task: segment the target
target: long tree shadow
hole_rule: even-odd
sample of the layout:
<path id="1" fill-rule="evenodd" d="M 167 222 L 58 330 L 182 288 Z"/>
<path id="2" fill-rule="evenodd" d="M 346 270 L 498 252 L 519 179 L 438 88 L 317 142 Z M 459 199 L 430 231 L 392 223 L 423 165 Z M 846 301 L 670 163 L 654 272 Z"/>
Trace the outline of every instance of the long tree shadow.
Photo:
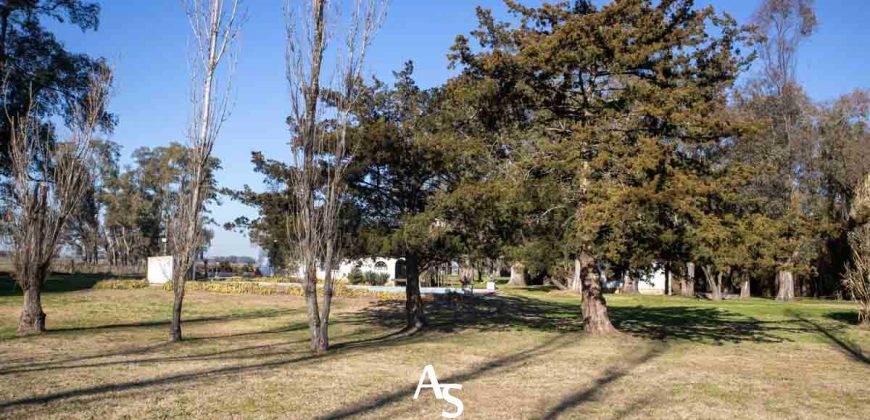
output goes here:
<path id="1" fill-rule="evenodd" d="M 490 374 L 514 367 L 530 360 L 547 355 L 573 342 L 565 335 L 558 335 L 546 341 L 531 348 L 518 351 L 456 374 L 451 375 L 445 378 L 439 378 L 439 382 L 450 383 L 462 383 L 477 378 L 486 374 Z M 341 409 L 331 412 L 317 418 L 319 419 L 342 419 L 355 417 L 378 409 L 397 402 L 412 395 L 418 384 L 413 383 L 394 391 L 367 400 L 359 401 Z"/>
<path id="2" fill-rule="evenodd" d="M 5 364 L 0 372 L 0 376 L 10 372 L 37 368 L 41 366 L 52 366 L 104 358 L 129 356 L 151 352 L 173 346 L 168 342 L 164 341 L 159 343 L 115 351 L 102 352 L 60 360 L 44 361 L 15 361 Z M 222 316 L 203 317 L 183 319 L 185 324 L 258 319 L 282 317 L 300 311 L 299 309 L 277 310 L 265 309 L 243 314 L 237 314 Z M 100 325 L 87 327 L 72 327 L 47 330 L 46 336 L 55 333 L 66 334 L 99 330 L 136 328 L 148 328 L 168 326 L 170 321 L 165 320 L 149 321 Z M 190 342 L 223 339 L 239 338 L 249 336 L 296 331 L 305 328 L 297 323 L 264 331 L 249 331 L 230 334 L 207 336 L 186 336 L 184 342 Z M 32 337 L 14 337 L 18 339 L 24 339 L 33 338 Z"/>
<path id="3" fill-rule="evenodd" d="M 565 412 L 587 402 L 599 399 L 607 387 L 614 382 L 628 374 L 633 369 L 663 354 L 666 348 L 664 345 L 655 345 L 645 351 L 640 355 L 631 359 L 628 366 L 619 368 L 609 369 L 601 376 L 595 379 L 589 387 L 572 393 L 562 398 L 556 405 L 549 409 L 540 417 L 545 420 L 550 420 L 555 419 Z"/>
<path id="4" fill-rule="evenodd" d="M 609 307 L 612 322 L 620 331 L 644 338 L 662 340 L 676 339 L 717 344 L 727 342 L 778 342 L 785 341 L 781 333 L 806 330 L 767 322 L 716 307 L 676 306 L 650 307 Z M 451 332 L 469 329 L 480 331 L 527 329 L 555 332 L 579 332 L 583 330 L 580 303 L 562 302 L 510 295 L 497 295 L 480 297 L 451 296 L 430 298 L 426 303 L 426 313 L 431 329 L 443 332 Z M 403 302 L 381 301 L 358 313 L 345 315 L 342 321 L 364 325 L 377 325 L 387 328 L 401 328 L 405 322 Z"/>
<path id="5" fill-rule="evenodd" d="M 247 364 L 234 364 L 211 369 L 200 370 L 139 380 L 116 383 L 112 383 L 57 392 L 44 395 L 0 402 L 0 409 L 9 409 L 17 407 L 40 405 L 57 401 L 75 398 L 99 397 L 108 393 L 146 389 L 151 387 L 192 382 L 229 375 L 266 371 L 273 368 L 301 365 L 311 362 L 322 362 L 351 352 L 368 351 L 374 348 L 383 348 L 405 345 L 425 340 L 423 334 L 414 336 L 388 334 L 390 335 L 377 339 L 353 341 L 351 346 L 340 346 L 334 351 L 322 354 L 305 351 L 301 356 L 287 358 L 288 351 L 250 355 L 244 354 L 257 346 L 213 353 L 178 357 L 179 360 L 196 360 L 196 358 L 210 358 L 207 360 L 243 360 L 251 358 L 278 357 L 278 359 L 259 363 Z M 120 363 L 139 363 L 135 359 Z M 159 362 L 167 359 L 155 359 L 151 362 Z M 285 346 L 289 343 L 279 343 L 278 345 Z M 235 355 L 229 357 L 223 357 L 231 353 Z"/>
<path id="6" fill-rule="evenodd" d="M 262 309 L 240 314 L 234 314 L 219 316 L 212 316 L 185 318 L 182 319 L 183 324 L 201 323 L 225 321 L 248 320 L 279 317 L 292 314 L 300 311 L 300 309 Z M 53 328 L 48 330 L 49 333 L 55 332 L 60 333 L 80 332 L 97 330 L 116 329 L 141 328 L 164 327 L 170 325 L 171 319 L 159 319 L 161 320 L 146 321 L 127 323 L 108 324 L 82 327 L 67 327 Z"/>
<path id="7" fill-rule="evenodd" d="M 777 342 L 788 341 L 780 334 L 786 332 L 805 332 L 799 328 L 791 328 L 781 324 L 762 321 L 755 318 L 735 313 L 719 307 L 675 306 L 634 306 L 630 307 L 609 307 L 612 322 L 620 331 L 641 337 L 662 340 L 674 339 L 716 344 L 727 342 Z"/>
<path id="8" fill-rule="evenodd" d="M 91 289 L 98 281 L 110 278 L 117 278 L 120 276 L 113 276 L 106 274 L 52 274 L 48 278 L 43 286 L 43 293 L 60 293 Z M 8 273 L 0 274 L 0 296 L 19 296 L 23 295 L 22 289 L 18 285 L 11 277 Z"/>
<path id="9" fill-rule="evenodd" d="M 153 363 L 203 361 L 236 360 L 260 358 L 278 355 L 282 354 L 281 352 L 267 353 L 257 352 L 263 350 L 280 348 L 308 341 L 308 338 L 299 340 L 243 347 L 202 354 L 194 354 L 178 356 L 143 357 L 128 359 L 97 362 L 87 362 L 85 361 L 146 353 L 158 349 L 174 345 L 168 342 L 136 349 L 118 352 L 92 355 L 85 357 L 61 360 L 32 363 L 25 363 L 0 370 L 0 376 L 18 373 L 92 368 L 119 365 L 135 365 Z M 307 323 L 301 322 L 287 326 L 268 330 L 216 336 L 185 338 L 186 343 L 219 339 L 231 339 L 249 336 L 256 336 L 272 334 L 278 334 L 303 330 L 307 329 Z M 282 353 L 286 354 L 286 348 Z"/>
<path id="10" fill-rule="evenodd" d="M 866 364 L 870 364 L 870 358 L 857 343 L 853 342 L 847 338 L 839 335 L 837 329 L 828 327 L 799 315 L 794 315 L 795 319 L 807 328 L 812 330 L 822 335 L 833 347 L 853 360 Z"/>

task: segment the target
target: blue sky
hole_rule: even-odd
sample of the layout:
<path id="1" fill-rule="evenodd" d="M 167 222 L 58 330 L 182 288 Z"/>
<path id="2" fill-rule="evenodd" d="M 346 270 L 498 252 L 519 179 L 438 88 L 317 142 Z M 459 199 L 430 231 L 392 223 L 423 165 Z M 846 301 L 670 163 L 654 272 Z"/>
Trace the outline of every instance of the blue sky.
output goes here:
<path id="1" fill-rule="evenodd" d="M 110 109 L 119 117 L 119 125 L 111 138 L 123 146 L 125 160 L 137 147 L 165 145 L 172 141 L 182 141 L 188 114 L 188 91 L 187 51 L 189 28 L 180 0 L 103 0 L 101 22 L 98 32 L 83 33 L 68 26 L 58 26 L 55 32 L 70 50 L 108 58 L 116 68 L 116 88 Z M 234 111 L 218 138 L 215 153 L 224 166 L 217 178 L 223 187 L 238 188 L 247 183 L 256 189 L 262 188 L 262 178 L 252 171 L 250 152 L 257 149 L 272 158 L 288 159 L 288 135 L 284 121 L 288 111 L 284 73 L 284 0 L 246 0 L 248 19 L 242 31 L 241 48 L 234 83 L 236 87 Z M 415 61 L 417 81 L 423 86 L 438 85 L 454 74 L 447 69 L 446 55 L 456 35 L 465 34 L 476 27 L 475 5 L 494 9 L 496 16 L 505 16 L 501 0 L 392 0 L 385 24 L 374 40 L 367 62 L 368 72 L 386 79 L 408 59 Z M 870 9 L 863 0 L 824 0 L 816 2 L 820 30 L 801 48 L 797 75 L 813 99 L 829 100 L 858 88 L 870 88 L 870 48 L 870 32 L 863 26 L 870 22 Z M 244 235 L 217 228 L 210 255 L 256 255 L 256 250 Z M 712 0 L 718 11 L 727 11 L 741 22 L 746 22 L 758 4 L 757 0 Z M 212 213 L 220 224 L 242 215 L 256 217 L 256 211 L 231 201 L 226 201 Z"/>

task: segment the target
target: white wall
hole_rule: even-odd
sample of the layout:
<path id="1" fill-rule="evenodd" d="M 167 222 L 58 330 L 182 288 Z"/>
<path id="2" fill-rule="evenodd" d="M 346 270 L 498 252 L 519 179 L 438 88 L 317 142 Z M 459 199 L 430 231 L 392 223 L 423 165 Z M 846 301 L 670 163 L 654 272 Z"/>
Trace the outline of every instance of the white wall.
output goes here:
<path id="1" fill-rule="evenodd" d="M 346 279 L 354 267 L 358 265 L 362 272 L 368 272 L 385 273 L 389 275 L 389 280 L 395 280 L 397 273 L 396 271 L 398 259 L 374 257 L 356 260 L 349 260 L 341 263 L 337 270 L 334 270 L 333 277 L 339 279 Z M 325 272 L 318 266 L 317 278 L 325 278 Z M 300 277 L 304 276 L 304 271 L 301 267 L 298 273 Z"/>
<path id="2" fill-rule="evenodd" d="M 173 266 L 173 256 L 156 256 L 148 258 L 147 275 L 148 282 L 152 284 L 163 284 L 171 281 Z"/>
<path id="3" fill-rule="evenodd" d="M 638 289 L 641 294 L 665 294 L 665 275 L 664 270 L 658 269 L 649 276 L 638 283 Z"/>

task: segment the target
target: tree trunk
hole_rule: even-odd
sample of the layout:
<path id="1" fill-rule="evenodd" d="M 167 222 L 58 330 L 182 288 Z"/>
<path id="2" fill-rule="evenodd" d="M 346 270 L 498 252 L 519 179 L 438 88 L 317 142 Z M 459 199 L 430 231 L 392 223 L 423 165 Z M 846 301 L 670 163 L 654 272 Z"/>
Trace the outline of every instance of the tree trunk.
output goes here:
<path id="1" fill-rule="evenodd" d="M 180 276 L 174 276 L 173 281 L 173 291 L 174 295 L 172 315 L 169 342 L 177 342 L 182 340 L 181 320 L 182 312 L 182 308 L 185 291 L 185 277 L 183 271 Z"/>
<path id="2" fill-rule="evenodd" d="M 722 290 L 721 286 L 723 273 L 721 271 L 714 274 L 714 267 L 707 265 L 709 266 L 704 266 L 703 270 L 710 290 L 710 296 L 711 300 L 719 301 L 723 299 Z"/>
<path id="3" fill-rule="evenodd" d="M 686 264 L 686 275 L 683 279 L 683 283 L 681 286 L 681 292 L 682 296 L 689 297 L 695 297 L 695 264 L 691 262 Z"/>
<path id="4" fill-rule="evenodd" d="M 669 269 L 667 265 L 664 269 L 665 284 L 665 288 L 664 292 L 666 296 L 668 296 L 672 295 L 672 274 Z"/>
<path id="5" fill-rule="evenodd" d="M 313 259 L 302 264 L 306 267 L 305 274 L 303 281 L 303 285 L 307 307 L 307 318 L 309 326 L 310 340 L 311 349 L 316 352 L 324 350 L 324 345 L 329 345 L 322 337 L 323 329 L 320 320 L 319 308 L 316 291 L 317 289 L 316 264 Z"/>
<path id="6" fill-rule="evenodd" d="M 332 242 L 328 242 L 326 248 L 324 270 L 323 295 L 323 302 L 319 307 L 320 309 L 318 330 L 313 343 L 313 350 L 319 353 L 326 352 L 329 348 L 329 320 L 331 309 L 331 304 L 334 291 L 333 286 L 334 251 Z"/>
<path id="7" fill-rule="evenodd" d="M 779 301 L 789 301 L 794 299 L 794 280 L 793 273 L 788 270 L 780 270 L 776 276 L 777 291 L 776 300 Z"/>
<path id="8" fill-rule="evenodd" d="M 408 254 L 405 259 L 406 263 L 407 278 L 406 287 L 406 318 L 407 316 L 406 330 L 415 332 L 425 327 L 426 323 L 420 290 L 419 277 L 419 257 L 414 254 Z"/>
<path id="9" fill-rule="evenodd" d="M 638 286 L 637 281 L 630 273 L 626 272 L 623 276 L 623 286 L 621 292 L 625 294 L 639 294 Z"/>
<path id="10" fill-rule="evenodd" d="M 744 279 L 742 283 L 741 282 L 740 295 L 741 299 L 745 299 L 750 297 L 751 296 L 750 285 L 750 281 L 748 277 Z"/>
<path id="11" fill-rule="evenodd" d="M 528 286 L 529 276 L 528 271 L 522 263 L 518 262 L 511 263 L 511 273 L 510 280 L 508 284 L 514 286 Z"/>
<path id="12" fill-rule="evenodd" d="M 37 334 L 45 332 L 45 322 L 46 316 L 42 309 L 41 300 L 40 280 L 34 279 L 30 279 L 27 283 L 27 287 L 22 288 L 24 292 L 23 307 L 19 319 L 19 323 L 17 333 L 21 335 Z"/>
<path id="13" fill-rule="evenodd" d="M 580 259 L 582 267 L 583 291 L 581 304 L 584 327 L 585 331 L 591 335 L 601 335 L 616 332 L 609 318 L 608 312 L 599 277 L 594 266 L 594 261 L 589 255 L 581 255 Z"/>
<path id="14" fill-rule="evenodd" d="M 870 306 L 863 306 L 859 308 L 858 316 L 859 322 L 859 326 L 865 328 L 870 329 Z"/>
<path id="15" fill-rule="evenodd" d="M 578 258 L 574 258 L 574 274 L 571 289 L 574 292 L 582 295 L 583 290 L 582 273 L 583 266 L 581 260 Z"/>

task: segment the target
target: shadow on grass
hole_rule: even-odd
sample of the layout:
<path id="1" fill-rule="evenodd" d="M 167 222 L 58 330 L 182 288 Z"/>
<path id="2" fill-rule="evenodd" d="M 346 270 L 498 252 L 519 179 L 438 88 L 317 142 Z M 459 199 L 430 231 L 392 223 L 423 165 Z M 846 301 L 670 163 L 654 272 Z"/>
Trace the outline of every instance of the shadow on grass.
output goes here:
<path id="1" fill-rule="evenodd" d="M 854 325 L 858 325 L 859 321 L 858 312 L 854 310 L 850 311 L 843 311 L 827 312 L 824 316 L 830 319 L 834 320 L 848 324 Z"/>
<path id="2" fill-rule="evenodd" d="M 826 327 L 819 323 L 798 315 L 794 315 L 797 321 L 808 329 L 816 332 L 825 337 L 830 344 L 836 349 L 851 359 L 866 364 L 870 364 L 870 358 L 858 344 L 839 334 L 837 328 Z"/>
<path id="3" fill-rule="evenodd" d="M 448 383 L 462 383 L 477 378 L 486 374 L 491 374 L 506 370 L 536 358 L 548 355 L 553 351 L 572 343 L 565 335 L 558 335 L 529 349 L 525 349 L 496 359 L 469 370 L 454 374 L 448 377 L 439 378 L 439 382 Z M 335 420 L 356 417 L 408 398 L 412 396 L 418 384 L 414 383 L 395 391 L 351 404 L 346 407 L 316 418 Z"/>
<path id="4" fill-rule="evenodd" d="M 630 373 L 633 369 L 650 361 L 664 353 L 667 346 L 660 344 L 648 349 L 639 355 L 633 357 L 628 360 L 628 365 L 620 368 L 609 369 L 602 375 L 594 380 L 590 386 L 572 393 L 564 397 L 554 406 L 546 411 L 541 417 L 543 420 L 550 420 L 555 419 L 565 412 L 587 402 L 599 399 L 609 385 Z M 619 414 L 624 416 L 628 412 Z M 634 409 L 630 405 L 629 410 Z"/>
<path id="5" fill-rule="evenodd" d="M 377 339 L 356 341 L 351 345 L 323 354 L 319 354 L 306 351 L 303 355 L 295 357 L 287 357 L 289 352 L 285 350 L 272 353 L 244 354 L 258 348 L 267 348 L 271 345 L 254 346 L 212 353 L 177 357 L 146 359 L 145 362 L 156 362 L 172 360 L 242 360 L 255 357 L 259 358 L 276 356 L 276 359 L 264 362 L 248 364 L 236 364 L 215 368 L 162 376 L 155 378 L 99 385 L 68 390 L 32 397 L 0 402 L 0 409 L 39 405 L 74 398 L 99 398 L 108 393 L 148 389 L 152 387 L 192 382 L 224 376 L 260 372 L 281 367 L 302 365 L 311 362 L 320 362 L 338 357 L 349 352 L 368 351 L 372 349 L 399 346 L 424 340 L 423 335 L 391 335 Z M 125 360 L 117 363 L 140 363 L 136 360 Z M 291 343 L 285 342 L 274 346 L 285 346 Z"/>
<path id="6" fill-rule="evenodd" d="M 52 274 L 48 278 L 43 286 L 43 293 L 60 293 L 91 289 L 98 281 L 110 278 L 121 278 L 118 276 L 112 276 L 105 274 Z M 21 289 L 8 273 L 0 274 L 0 296 L 22 296 L 23 294 Z"/>
<path id="7" fill-rule="evenodd" d="M 263 350 L 279 348 L 292 344 L 307 342 L 308 339 L 244 347 L 208 353 L 201 353 L 179 356 L 143 357 L 128 359 L 98 362 L 86 362 L 105 358 L 140 355 L 156 350 L 172 347 L 175 343 L 166 342 L 148 346 L 116 352 L 105 353 L 76 358 L 53 361 L 30 363 L 24 363 L 0 369 L 0 376 L 17 373 L 47 371 L 56 371 L 102 367 L 120 365 L 133 365 L 154 363 L 202 361 L 239 360 L 267 357 L 286 354 L 286 349 L 279 352 L 267 353 L 257 352 Z M 289 326 L 268 330 L 216 336 L 186 338 L 184 342 L 199 342 L 207 340 L 226 339 L 232 339 L 247 336 L 254 336 L 276 334 L 299 331 L 307 329 L 307 323 L 301 322 Z"/>
<path id="8" fill-rule="evenodd" d="M 451 332 L 463 330 L 492 331 L 524 329 L 554 332 L 583 332 L 581 311 L 579 303 L 550 301 L 520 296 L 495 296 L 461 297 L 436 297 L 426 302 L 426 314 L 430 328 L 442 332 Z M 708 343 L 741 342 L 779 342 L 786 340 L 777 333 L 800 330 L 783 325 L 776 325 L 715 307 L 679 306 L 653 307 L 609 307 L 612 322 L 620 331 L 644 338 L 662 340 L 676 339 Z M 401 328 L 405 322 L 403 302 L 381 301 L 362 311 L 342 317 L 345 322 L 362 325 L 374 325 L 394 329 Z"/>
<path id="9" fill-rule="evenodd" d="M 221 316 L 198 317 L 192 318 L 182 318 L 182 324 L 201 323 L 223 321 L 248 320 L 266 318 L 272 318 L 287 315 L 301 311 L 298 309 L 280 310 L 274 309 L 262 309 L 242 314 L 233 314 Z M 116 329 L 161 327 L 170 325 L 171 320 L 167 319 L 161 320 L 147 321 L 128 323 L 109 324 L 81 327 L 65 327 L 48 329 L 48 333 L 56 332 L 59 333 L 82 332 L 94 330 Z"/>

